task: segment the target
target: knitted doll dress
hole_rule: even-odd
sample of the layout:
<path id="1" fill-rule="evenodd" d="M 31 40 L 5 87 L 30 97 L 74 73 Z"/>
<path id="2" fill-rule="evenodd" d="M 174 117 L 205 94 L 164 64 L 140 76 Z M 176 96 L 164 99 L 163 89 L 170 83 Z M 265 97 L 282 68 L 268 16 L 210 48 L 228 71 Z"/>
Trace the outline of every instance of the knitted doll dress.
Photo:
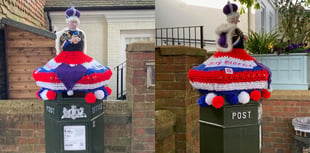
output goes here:
<path id="1" fill-rule="evenodd" d="M 91 103 L 98 99 L 102 99 L 106 97 L 111 94 L 111 88 L 106 87 L 112 74 L 111 69 L 108 67 L 102 65 L 92 58 L 87 55 L 83 53 L 85 34 L 80 30 L 71 30 L 67 29 L 60 35 L 58 44 L 62 44 L 60 47 L 62 51 L 59 55 L 52 59 L 45 65 L 37 69 L 33 72 L 33 76 L 38 86 L 43 87 L 37 93 L 38 98 L 45 100 L 50 100 L 55 98 L 55 93 L 63 92 L 67 92 L 69 96 L 74 94 L 73 91 L 82 92 L 88 93 L 85 98 L 87 102 Z M 80 40 L 73 43 L 72 38 Z"/>
<path id="2" fill-rule="evenodd" d="M 262 97 L 269 98 L 270 94 L 267 89 L 263 89 L 271 84 L 271 73 L 269 69 L 248 54 L 243 48 L 243 36 L 241 31 L 233 25 L 223 25 L 220 29 L 218 33 L 219 37 L 217 44 L 220 46 L 226 47 L 232 44 L 232 49 L 222 51 L 218 51 L 211 57 L 202 64 L 192 68 L 188 73 L 188 77 L 192 86 L 200 91 L 201 96 L 198 100 L 198 104 L 203 107 L 210 105 L 214 106 L 215 108 L 219 108 L 223 106 L 225 101 L 226 102 L 233 105 L 240 103 L 244 104 L 248 103 L 251 99 L 255 101 L 259 100 Z"/>

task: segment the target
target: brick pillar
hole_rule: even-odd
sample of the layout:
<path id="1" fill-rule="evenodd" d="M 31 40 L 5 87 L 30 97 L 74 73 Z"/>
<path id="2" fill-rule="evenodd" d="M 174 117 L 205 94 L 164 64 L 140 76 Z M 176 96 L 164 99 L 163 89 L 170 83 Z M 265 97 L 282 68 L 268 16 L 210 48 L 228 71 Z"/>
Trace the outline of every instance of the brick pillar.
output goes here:
<path id="1" fill-rule="evenodd" d="M 154 86 L 149 86 L 147 83 L 147 73 L 148 65 L 154 63 L 155 58 L 154 51 L 154 43 L 135 43 L 127 45 L 127 54 L 126 77 L 126 92 L 127 100 L 132 103 L 132 153 L 155 153 L 155 104 L 154 106 L 155 99 Z"/>
<path id="2" fill-rule="evenodd" d="M 176 114 L 175 143 L 176 153 L 199 153 L 199 108 L 196 102 L 199 95 L 197 91 L 192 89 L 187 76 L 188 71 L 195 65 L 201 64 L 205 59 L 206 55 L 206 51 L 202 49 L 182 46 L 164 46 L 162 47 L 157 47 L 155 50 L 156 64 L 156 88 L 155 92 L 156 98 L 156 110 L 162 109 L 169 110 L 175 114 Z"/>

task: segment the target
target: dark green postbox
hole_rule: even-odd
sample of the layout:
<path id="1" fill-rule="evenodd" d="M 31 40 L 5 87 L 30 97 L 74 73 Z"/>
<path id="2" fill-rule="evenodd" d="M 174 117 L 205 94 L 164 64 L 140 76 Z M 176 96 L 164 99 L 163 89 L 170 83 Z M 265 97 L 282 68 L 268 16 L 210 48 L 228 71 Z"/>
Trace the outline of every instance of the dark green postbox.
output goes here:
<path id="1" fill-rule="evenodd" d="M 200 152 L 203 153 L 261 153 L 262 143 L 262 113 L 261 104 L 252 101 L 247 104 L 243 105 L 224 105 L 222 108 L 216 109 L 214 107 L 210 107 L 200 108 Z"/>
<path id="2" fill-rule="evenodd" d="M 83 97 L 63 97 L 60 93 L 55 100 L 45 101 L 44 105 L 45 131 L 46 149 L 46 153 L 104 153 L 104 119 L 103 104 L 102 100 L 97 100 L 95 103 L 91 104 L 86 103 Z"/>

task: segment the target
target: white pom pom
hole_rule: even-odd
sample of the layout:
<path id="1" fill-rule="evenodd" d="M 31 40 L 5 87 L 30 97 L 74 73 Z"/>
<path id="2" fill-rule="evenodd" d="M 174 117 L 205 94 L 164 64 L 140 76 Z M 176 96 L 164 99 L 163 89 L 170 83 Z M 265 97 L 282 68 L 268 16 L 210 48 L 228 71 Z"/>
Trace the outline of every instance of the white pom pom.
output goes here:
<path id="1" fill-rule="evenodd" d="M 267 90 L 270 92 L 274 91 L 272 90 L 274 89 L 270 86 L 271 87 Z"/>
<path id="2" fill-rule="evenodd" d="M 74 90 L 69 90 L 68 92 L 67 90 L 67 95 L 70 96 L 72 96 L 74 94 L 73 91 Z"/>
<path id="3" fill-rule="evenodd" d="M 238 98 L 239 102 L 243 104 L 247 104 L 250 100 L 250 97 L 248 93 L 244 91 L 242 91 L 238 96 Z"/>
<path id="4" fill-rule="evenodd" d="M 96 98 L 99 99 L 103 99 L 105 95 L 103 91 L 101 90 L 96 90 L 94 93 Z"/>
<path id="5" fill-rule="evenodd" d="M 205 102 L 209 105 L 213 104 L 212 103 L 213 98 L 217 96 L 217 95 L 213 93 L 209 93 L 206 95 Z"/>
<path id="6" fill-rule="evenodd" d="M 41 92 L 40 97 L 41 95 L 42 100 L 48 100 L 47 95 L 48 90 L 43 90 L 45 91 Z"/>

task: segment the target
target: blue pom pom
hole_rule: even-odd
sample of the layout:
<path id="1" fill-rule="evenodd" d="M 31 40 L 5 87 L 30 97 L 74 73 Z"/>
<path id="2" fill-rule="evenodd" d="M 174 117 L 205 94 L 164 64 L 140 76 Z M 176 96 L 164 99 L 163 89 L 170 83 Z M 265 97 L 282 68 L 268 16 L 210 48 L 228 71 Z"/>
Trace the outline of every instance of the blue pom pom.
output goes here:
<path id="1" fill-rule="evenodd" d="M 239 103 L 238 96 L 234 94 L 230 94 L 226 96 L 226 98 L 229 104 L 234 105 Z"/>
<path id="2" fill-rule="evenodd" d="M 208 106 L 206 102 L 205 101 L 206 95 L 204 95 L 200 97 L 197 101 L 199 106 L 202 107 L 207 107 Z"/>

